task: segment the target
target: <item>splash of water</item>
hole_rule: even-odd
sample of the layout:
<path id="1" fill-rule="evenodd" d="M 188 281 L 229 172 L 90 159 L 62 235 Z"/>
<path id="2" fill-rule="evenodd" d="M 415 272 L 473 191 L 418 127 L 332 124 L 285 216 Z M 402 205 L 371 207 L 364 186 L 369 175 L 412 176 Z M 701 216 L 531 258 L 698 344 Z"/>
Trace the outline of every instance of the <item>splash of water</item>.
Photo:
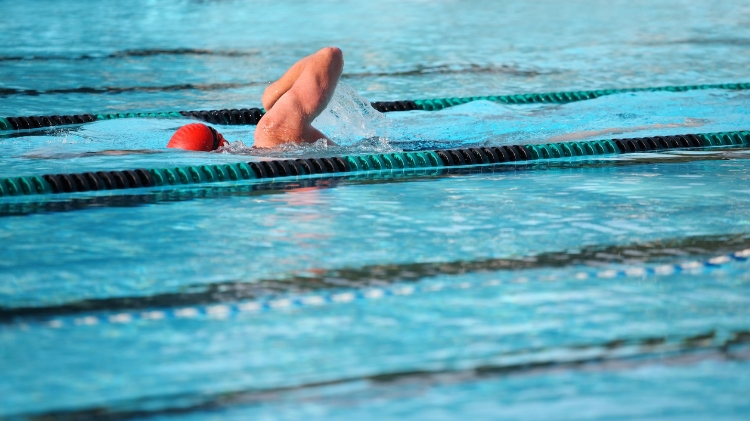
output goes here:
<path id="1" fill-rule="evenodd" d="M 358 95 L 352 87 L 340 81 L 332 98 L 325 110 L 313 121 L 312 125 L 334 141 L 337 145 L 329 145 L 324 139 L 312 144 L 303 144 L 289 143 L 280 145 L 274 148 L 253 149 L 240 140 L 232 142 L 226 147 L 222 148 L 219 152 L 235 154 L 281 157 L 310 156 L 325 156 L 333 154 L 380 153 L 394 152 L 399 150 L 391 145 L 387 137 L 389 125 L 385 115 L 372 108 L 368 100 Z"/>
<path id="2" fill-rule="evenodd" d="M 326 140 L 322 139 L 314 143 L 296 144 L 298 143 L 289 143 L 280 145 L 273 148 L 255 148 L 247 146 L 241 139 L 231 143 L 227 146 L 219 149 L 217 152 L 230 154 L 266 157 L 287 158 L 308 157 L 323 157 L 335 155 L 348 155 L 366 153 L 383 153 L 398 152 L 402 149 L 395 148 L 388 143 L 386 139 L 375 136 L 375 137 L 361 139 L 347 146 L 339 145 L 330 145 Z"/>
<path id="3" fill-rule="evenodd" d="M 344 147 L 353 145 L 365 139 L 377 138 L 388 141 L 388 125 L 385 115 L 375 110 L 366 99 L 358 95 L 354 88 L 340 81 L 331 100 L 326 108 L 311 124 L 339 145 Z"/>

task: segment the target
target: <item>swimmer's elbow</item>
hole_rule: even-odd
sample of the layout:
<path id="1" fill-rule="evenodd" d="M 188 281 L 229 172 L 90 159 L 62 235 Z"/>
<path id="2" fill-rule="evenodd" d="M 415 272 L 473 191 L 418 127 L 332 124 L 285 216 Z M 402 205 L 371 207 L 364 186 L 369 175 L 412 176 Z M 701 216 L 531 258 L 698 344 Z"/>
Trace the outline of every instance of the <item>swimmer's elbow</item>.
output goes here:
<path id="1" fill-rule="evenodd" d="M 344 62 L 343 54 L 342 50 L 337 47 L 325 47 L 318 52 L 318 56 L 319 55 L 333 66 L 333 67 L 341 69 L 343 68 Z"/>
<path id="2" fill-rule="evenodd" d="M 336 60 L 343 61 L 343 53 L 341 49 L 337 47 L 333 46 L 329 47 L 326 47 L 320 50 L 323 53 L 328 56 L 332 60 Z"/>

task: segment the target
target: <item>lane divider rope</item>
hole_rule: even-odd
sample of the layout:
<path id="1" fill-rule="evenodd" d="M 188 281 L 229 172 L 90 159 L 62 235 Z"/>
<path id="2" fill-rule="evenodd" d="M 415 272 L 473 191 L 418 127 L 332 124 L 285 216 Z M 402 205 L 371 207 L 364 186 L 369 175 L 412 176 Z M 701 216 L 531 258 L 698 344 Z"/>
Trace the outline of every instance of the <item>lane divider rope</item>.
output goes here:
<path id="1" fill-rule="evenodd" d="M 515 276 L 506 281 L 497 279 L 481 282 L 468 282 L 448 283 L 440 282 L 415 285 L 397 285 L 381 288 L 370 288 L 354 291 L 341 291 L 238 302 L 191 306 L 168 309 L 157 309 L 118 312 L 110 314 L 94 314 L 26 320 L 22 319 L 16 321 L 15 325 L 27 326 L 31 323 L 53 328 L 88 325 L 115 324 L 126 324 L 139 321 L 171 320 L 180 319 L 229 319 L 245 314 L 254 314 L 272 311 L 365 301 L 397 296 L 406 296 L 444 291 L 451 291 L 499 287 L 505 284 L 515 284 L 533 282 L 551 282 L 574 279 L 580 281 L 596 279 L 637 278 L 656 276 L 667 276 L 683 273 L 692 275 L 707 274 L 735 262 L 746 262 L 750 256 L 750 248 L 718 256 L 702 261 L 690 261 L 673 264 L 634 266 L 618 269 L 595 269 L 581 270 L 569 275 L 557 275 L 553 274 L 524 276 Z"/>
<path id="2" fill-rule="evenodd" d="M 410 110 L 434 111 L 479 100 L 483 100 L 507 104 L 533 104 L 554 103 L 559 104 L 592 99 L 614 94 L 641 92 L 680 92 L 711 89 L 738 90 L 750 90 L 750 83 L 726 83 L 724 84 L 711 84 L 612 89 L 520 94 L 514 95 L 496 95 L 413 100 L 371 102 L 372 107 L 381 112 L 412 111 Z M 264 114 L 264 110 L 260 108 L 247 108 L 243 109 L 223 109 L 219 110 L 156 112 L 142 113 L 133 112 L 65 115 L 33 116 L 0 117 L 0 130 L 27 130 L 39 128 L 81 124 L 103 120 L 127 118 L 161 118 L 192 119 L 219 125 L 256 125 Z"/>
<path id="3" fill-rule="evenodd" d="M 291 177 L 306 178 L 318 175 L 340 175 L 356 172 L 432 169 L 447 167 L 472 167 L 517 162 L 535 161 L 656 151 L 675 149 L 688 149 L 721 146 L 745 146 L 750 144 L 750 131 L 745 131 L 727 132 L 568 142 L 540 144 L 513 145 L 493 147 L 472 147 L 441 150 L 379 154 L 339 156 L 319 158 L 282 159 L 229 164 L 198 165 L 172 168 L 122 170 L 0 178 L 0 197 L 83 192 L 166 186 L 178 186 L 208 183 Z"/>

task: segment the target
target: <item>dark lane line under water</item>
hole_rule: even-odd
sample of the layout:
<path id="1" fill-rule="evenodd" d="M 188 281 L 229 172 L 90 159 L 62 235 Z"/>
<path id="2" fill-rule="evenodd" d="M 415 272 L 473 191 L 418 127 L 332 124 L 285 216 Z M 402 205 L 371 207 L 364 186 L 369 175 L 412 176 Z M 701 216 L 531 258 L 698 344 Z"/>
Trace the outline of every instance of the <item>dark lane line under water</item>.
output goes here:
<path id="1" fill-rule="evenodd" d="M 0 88 L 0 97 L 15 96 L 34 96 L 58 94 L 118 94 L 128 92 L 167 92 L 188 90 L 207 91 L 226 90 L 254 86 L 265 86 L 268 82 L 238 82 L 231 83 L 195 84 L 191 83 L 160 86 L 119 86 L 85 87 L 61 88 L 45 90 L 14 88 Z"/>
<path id="2" fill-rule="evenodd" d="M 78 55 L 35 55 L 13 56 L 0 56 L 0 62 L 7 61 L 53 61 L 57 60 L 64 61 L 101 60 L 116 58 L 139 57 L 159 56 L 163 55 L 170 56 L 209 56 L 232 57 L 254 56 L 260 53 L 256 50 L 218 50 L 187 48 L 177 48 L 175 49 L 146 49 L 117 51 L 109 53 L 104 53 L 98 54 L 94 53 Z"/>
<path id="3" fill-rule="evenodd" d="M 715 330 L 687 337 L 645 337 L 619 340 L 603 343 L 574 345 L 553 350 L 543 349 L 531 349 L 500 355 L 496 357 L 528 357 L 528 362 L 505 364 L 481 364 L 466 368 L 434 370 L 405 371 L 336 379 L 269 389 L 250 389 L 226 391 L 214 394 L 199 393 L 153 396 L 127 401 L 113 402 L 113 406 L 98 406 L 74 410 L 24 414 L 18 416 L 36 421 L 121 421 L 158 416 L 172 416 L 207 411 L 213 412 L 232 407 L 286 400 L 288 394 L 308 390 L 313 391 L 320 390 L 321 397 L 331 394 L 325 389 L 331 386 L 364 383 L 368 389 L 415 383 L 427 388 L 453 383 L 466 384 L 499 377 L 553 375 L 572 371 L 587 372 L 597 371 L 612 372 L 632 370 L 644 366 L 694 366 L 706 361 L 743 362 L 750 360 L 750 331 L 731 331 L 726 339 L 717 339 Z M 584 357 L 556 359 L 552 356 L 543 355 L 549 351 L 576 353 L 586 351 L 593 355 Z M 316 399 L 308 394 L 305 400 Z"/>
<path id="4" fill-rule="evenodd" d="M 19 307 L 0 307 L 0 323 L 15 323 L 97 312 L 111 312 L 174 308 L 188 306 L 229 303 L 254 299 L 266 299 L 289 294 L 302 294 L 330 290 L 358 289 L 382 286 L 405 282 L 417 282 L 441 275 L 458 275 L 506 271 L 511 272 L 536 269 L 558 269 L 578 266 L 603 267 L 610 265 L 637 265 L 663 263 L 680 259 L 700 257 L 704 258 L 750 248 L 750 233 L 673 238 L 635 244 L 588 246 L 576 251 L 557 251 L 513 258 L 501 258 L 467 261 L 387 264 L 329 270 L 314 276 L 283 276 L 276 279 L 264 279 L 252 282 L 234 281 L 182 286 L 178 292 L 141 296 L 97 298 L 45 306 Z"/>
<path id="5" fill-rule="evenodd" d="M 38 89 L 22 88 L 0 88 L 0 97 L 17 96 L 34 96 L 78 93 L 85 94 L 117 94 L 129 92 L 165 92 L 187 90 L 192 90 L 205 92 L 227 90 L 239 88 L 269 85 L 270 81 L 238 81 L 236 82 L 215 82 L 144 86 L 81 86 L 61 88 Z M 471 64 L 458 68 L 447 66 L 416 66 L 412 69 L 397 71 L 365 72 L 359 73 L 346 73 L 341 76 L 343 80 L 360 78 L 381 77 L 401 77 L 418 76 L 426 74 L 468 74 L 477 73 L 506 74 L 524 77 L 530 77 L 539 75 L 540 71 L 520 69 L 508 65 L 490 66 Z M 16 57 L 10 57 L 10 59 L 23 59 Z"/>

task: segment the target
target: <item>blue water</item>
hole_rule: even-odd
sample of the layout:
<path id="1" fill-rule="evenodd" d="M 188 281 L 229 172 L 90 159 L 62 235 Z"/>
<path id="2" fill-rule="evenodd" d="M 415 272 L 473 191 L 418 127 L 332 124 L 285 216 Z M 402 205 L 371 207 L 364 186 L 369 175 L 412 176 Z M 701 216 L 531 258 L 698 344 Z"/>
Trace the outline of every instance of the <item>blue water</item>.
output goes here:
<path id="1" fill-rule="evenodd" d="M 478 170 L 372 174 L 327 178 L 0 199 L 0 419 L 241 419 L 430 419 L 745 419 L 750 410 L 750 262 L 741 251 L 750 248 L 750 149 L 719 148 L 492 167 Z M 369 101 L 570 90 L 750 81 L 747 71 L 750 48 L 750 8 L 743 2 L 522 2 L 441 1 L 429 2 L 163 2 L 142 0 L 125 7 L 116 2 L 0 2 L 0 115 L 257 107 L 263 87 L 299 57 L 325 45 L 338 45 L 345 53 L 344 83 Z M 269 156 L 322 156 L 470 145 L 496 145 L 750 129 L 748 91 L 705 91 L 623 94 L 563 105 L 512 106 L 479 101 L 437 112 L 403 112 L 344 121 L 319 121 L 341 146 L 288 148 L 261 153 L 250 150 L 254 127 L 217 127 L 233 145 L 222 153 L 195 153 L 162 149 L 182 120 L 128 119 L 1 135 L 0 176 L 257 160 Z M 149 150 L 149 154 L 95 155 L 113 149 Z"/>

